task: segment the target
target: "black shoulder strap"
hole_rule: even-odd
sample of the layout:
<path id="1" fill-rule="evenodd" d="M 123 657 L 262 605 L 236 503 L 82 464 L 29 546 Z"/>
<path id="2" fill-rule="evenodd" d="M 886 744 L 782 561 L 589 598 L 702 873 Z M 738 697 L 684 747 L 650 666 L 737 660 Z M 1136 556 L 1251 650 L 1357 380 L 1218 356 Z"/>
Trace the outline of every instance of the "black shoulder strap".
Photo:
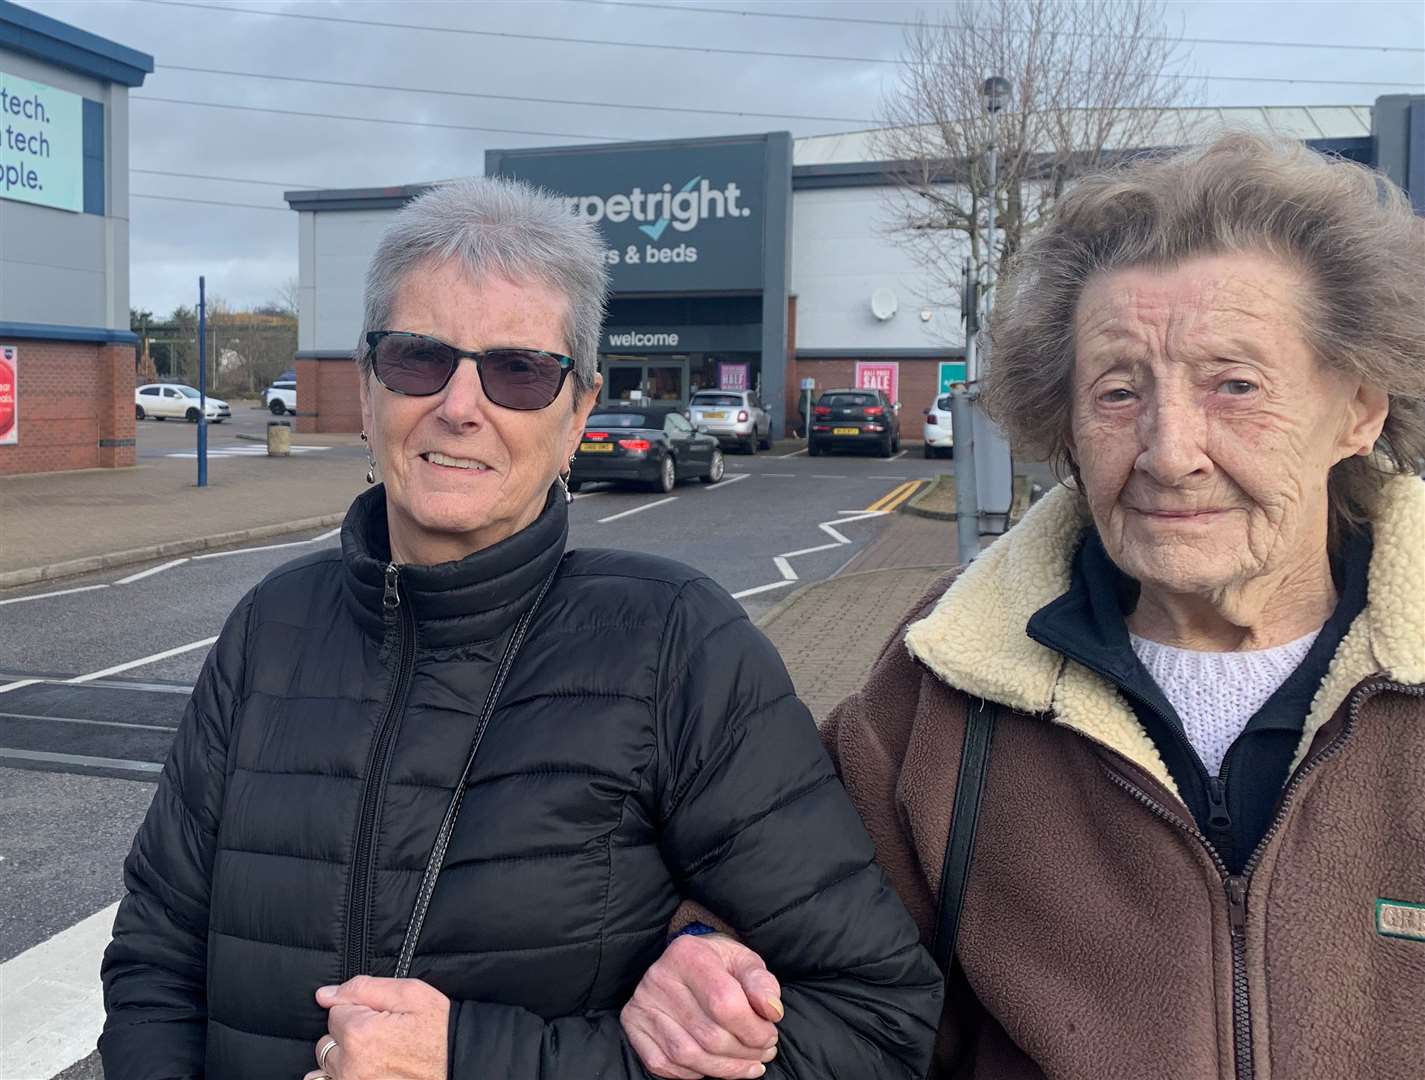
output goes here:
<path id="1" fill-rule="evenodd" d="M 998 705 L 977 698 L 969 711 L 941 879 L 937 922 L 932 953 L 948 980 L 955 954 L 961 911 L 969 873 Z"/>

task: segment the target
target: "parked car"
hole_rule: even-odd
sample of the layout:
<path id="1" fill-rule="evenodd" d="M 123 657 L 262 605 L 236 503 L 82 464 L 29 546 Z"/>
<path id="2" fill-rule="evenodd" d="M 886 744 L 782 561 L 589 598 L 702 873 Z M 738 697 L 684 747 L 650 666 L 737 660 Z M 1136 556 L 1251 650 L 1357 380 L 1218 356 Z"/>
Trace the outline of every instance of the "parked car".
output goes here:
<path id="1" fill-rule="evenodd" d="M 590 416 L 571 466 L 570 491 L 577 491 L 587 481 L 637 482 L 651 485 L 655 491 L 670 492 L 679 480 L 696 477 L 707 483 L 720 482 L 724 473 L 723 454 L 716 437 L 696 431 L 686 417 L 673 406 L 608 405 L 597 408 Z"/>
<path id="2" fill-rule="evenodd" d="M 953 456 L 953 427 L 951 413 L 951 397 L 947 394 L 937 398 L 931 407 L 925 411 L 923 432 L 924 444 L 924 457 L 928 459 L 940 456 Z"/>
<path id="3" fill-rule="evenodd" d="M 136 420 L 151 418 L 162 421 L 168 418 L 181 418 L 196 424 L 200 417 L 200 405 L 201 397 L 198 390 L 185 384 L 159 383 L 139 386 L 135 391 Z M 209 395 L 206 399 L 206 414 L 209 422 L 220 423 L 232 416 L 227 402 Z"/>
<path id="4" fill-rule="evenodd" d="M 713 435 L 723 444 L 735 444 L 748 453 L 771 448 L 771 416 L 754 391 L 724 391 L 702 390 L 693 394 L 690 402 L 689 415 L 694 426 Z"/>
<path id="5" fill-rule="evenodd" d="M 900 450 L 900 402 L 891 403 L 884 392 L 879 390 L 839 389 L 825 391 L 814 405 L 808 442 L 809 455 L 816 456 L 834 448 L 873 448 L 883 457 L 890 457 Z"/>
<path id="6" fill-rule="evenodd" d="M 264 390 L 264 405 L 276 416 L 281 416 L 287 413 L 295 413 L 297 408 L 296 375 L 290 371 L 278 376 L 269 387 Z"/>

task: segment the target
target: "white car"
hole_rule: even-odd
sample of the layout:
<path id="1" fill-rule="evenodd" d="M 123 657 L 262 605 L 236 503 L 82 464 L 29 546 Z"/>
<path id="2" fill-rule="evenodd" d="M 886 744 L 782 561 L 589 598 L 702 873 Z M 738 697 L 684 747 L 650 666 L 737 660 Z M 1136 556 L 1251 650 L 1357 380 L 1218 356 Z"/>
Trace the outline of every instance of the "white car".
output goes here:
<path id="1" fill-rule="evenodd" d="M 297 408 L 297 392 L 295 379 L 278 378 L 264 392 L 264 404 L 274 416 L 281 416 L 287 413 L 295 413 Z"/>
<path id="2" fill-rule="evenodd" d="M 720 443 L 737 445 L 749 453 L 772 448 L 770 416 L 757 394 L 751 391 L 726 391 L 700 390 L 692 395 L 688 416 L 696 427 L 716 437 Z"/>
<path id="3" fill-rule="evenodd" d="M 184 384 L 159 383 L 139 386 L 135 391 L 136 420 L 180 418 L 196 424 L 200 417 L 200 395 L 198 390 Z M 219 423 L 232 416 L 227 402 L 209 395 L 206 399 L 206 414 L 209 421 Z"/>
<path id="4" fill-rule="evenodd" d="M 926 410 L 923 428 L 924 448 L 924 457 L 928 459 L 940 456 L 953 456 L 953 428 L 951 414 L 951 395 L 944 395 L 937 398 L 932 407 Z"/>

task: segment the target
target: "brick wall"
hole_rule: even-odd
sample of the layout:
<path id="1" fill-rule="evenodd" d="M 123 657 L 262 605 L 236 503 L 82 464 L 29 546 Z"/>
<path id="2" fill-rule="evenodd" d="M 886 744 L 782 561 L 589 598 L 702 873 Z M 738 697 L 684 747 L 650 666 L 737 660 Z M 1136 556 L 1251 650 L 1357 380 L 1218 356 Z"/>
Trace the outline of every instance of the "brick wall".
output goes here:
<path id="1" fill-rule="evenodd" d="M 358 368 L 352 359 L 330 359 L 300 358 L 296 361 L 297 381 L 297 404 L 296 431 L 307 433 L 357 433 L 363 428 L 360 408 Z"/>
<path id="2" fill-rule="evenodd" d="M 13 342 L 19 350 L 18 406 L 19 445 L 0 447 L 0 475 L 134 465 L 135 459 L 134 348 L 130 345 L 21 340 Z"/>

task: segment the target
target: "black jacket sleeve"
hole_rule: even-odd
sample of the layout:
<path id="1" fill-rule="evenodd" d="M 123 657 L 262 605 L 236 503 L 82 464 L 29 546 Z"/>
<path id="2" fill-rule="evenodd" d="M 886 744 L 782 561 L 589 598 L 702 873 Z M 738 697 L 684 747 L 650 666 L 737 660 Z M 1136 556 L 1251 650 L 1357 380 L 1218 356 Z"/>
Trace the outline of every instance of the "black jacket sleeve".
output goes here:
<path id="1" fill-rule="evenodd" d="M 224 788 L 229 728 L 241 696 L 248 624 L 252 601 L 251 593 L 232 612 L 205 663 L 178 730 L 154 797 L 124 865 L 127 894 L 121 903 L 101 968 L 106 1018 L 99 1044 L 106 1080 L 154 1080 L 203 1076 L 205 1051 L 207 952 L 210 880 Z"/>
<path id="2" fill-rule="evenodd" d="M 873 859 L 873 848 L 774 649 L 726 592 L 708 580 L 685 585 L 665 630 L 657 701 L 660 742 L 655 782 L 664 857 L 684 893 L 725 917 L 782 983 L 786 1016 L 780 1024 L 779 1053 L 766 1075 L 807 1080 L 831 1077 L 924 1077 L 944 993 L 938 970 L 920 944 L 918 931 Z M 451 1074 L 458 1080 L 495 1075 L 512 1080 L 565 1080 L 648 1076 L 622 1036 L 615 1011 L 549 1021 L 507 1006 L 467 1002 L 452 1007 Z"/>

